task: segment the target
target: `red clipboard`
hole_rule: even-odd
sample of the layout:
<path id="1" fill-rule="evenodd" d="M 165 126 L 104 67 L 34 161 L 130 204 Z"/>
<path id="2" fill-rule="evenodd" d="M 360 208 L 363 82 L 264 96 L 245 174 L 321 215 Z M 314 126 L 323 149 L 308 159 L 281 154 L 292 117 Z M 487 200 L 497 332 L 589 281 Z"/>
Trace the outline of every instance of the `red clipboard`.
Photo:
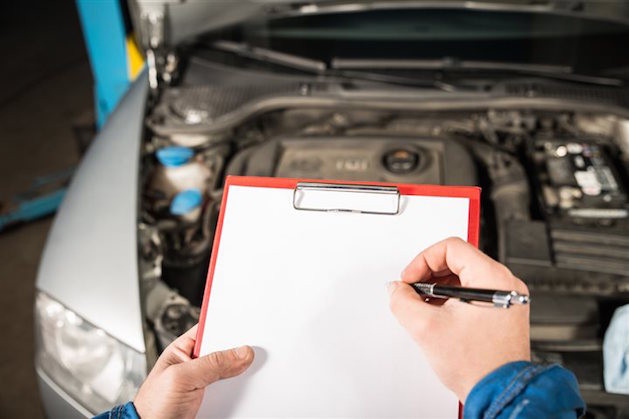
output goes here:
<path id="1" fill-rule="evenodd" d="M 200 352 L 211 290 L 213 278 L 219 250 L 226 204 L 231 186 L 240 186 L 270 188 L 294 189 L 301 183 L 307 182 L 322 183 L 332 185 L 360 185 L 384 187 L 396 187 L 400 195 L 442 197 L 469 198 L 468 231 L 467 241 L 477 247 L 479 239 L 480 217 L 480 188 L 467 186 L 414 185 L 408 184 L 399 184 L 375 182 L 361 182 L 330 180 L 320 180 L 281 178 L 255 177 L 228 176 L 226 179 L 217 226 L 216 228 L 200 316 L 193 357 L 198 357 Z M 459 408 L 459 417 L 462 418 L 462 404 Z"/>

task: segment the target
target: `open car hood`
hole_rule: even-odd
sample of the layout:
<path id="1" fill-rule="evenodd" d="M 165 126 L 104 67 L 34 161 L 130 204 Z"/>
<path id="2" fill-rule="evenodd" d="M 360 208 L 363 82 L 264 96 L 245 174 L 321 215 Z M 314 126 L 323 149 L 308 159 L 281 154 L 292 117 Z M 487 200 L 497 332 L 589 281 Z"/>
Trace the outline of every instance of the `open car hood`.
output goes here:
<path id="1" fill-rule="evenodd" d="M 448 0 L 418 0 L 389 2 L 385 1 L 361 0 L 340 1 L 322 0 L 213 0 L 195 1 L 173 0 L 131 0 L 130 5 L 132 18 L 142 44 L 144 48 L 173 47 L 180 43 L 203 33 L 243 22 L 249 19 L 266 15 L 280 16 L 322 13 L 327 11 L 350 12 L 362 10 L 406 7 L 429 8 L 442 8 L 446 7 L 488 10 L 514 10 L 579 15 L 619 21 L 629 22 L 629 3 L 621 2 L 601 2 L 597 0 L 580 1 L 577 8 L 574 1 L 564 0 L 551 1 L 523 0 L 498 1 L 494 0 L 472 1 Z"/>

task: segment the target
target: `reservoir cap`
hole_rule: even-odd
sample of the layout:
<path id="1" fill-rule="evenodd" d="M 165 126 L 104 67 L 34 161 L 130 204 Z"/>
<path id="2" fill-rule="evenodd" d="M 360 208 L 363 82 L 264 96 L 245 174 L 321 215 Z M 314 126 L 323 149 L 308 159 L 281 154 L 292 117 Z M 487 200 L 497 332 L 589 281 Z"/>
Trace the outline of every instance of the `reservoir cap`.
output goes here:
<path id="1" fill-rule="evenodd" d="M 182 147 L 172 146 L 160 149 L 156 152 L 157 160 L 163 165 L 167 167 L 177 167 L 187 163 L 194 154 L 191 148 L 186 147 Z"/>
<path id="2" fill-rule="evenodd" d="M 173 199 L 170 206 L 170 213 L 174 215 L 184 215 L 199 207 L 202 202 L 202 196 L 201 192 L 197 189 L 188 189 L 178 193 Z"/>

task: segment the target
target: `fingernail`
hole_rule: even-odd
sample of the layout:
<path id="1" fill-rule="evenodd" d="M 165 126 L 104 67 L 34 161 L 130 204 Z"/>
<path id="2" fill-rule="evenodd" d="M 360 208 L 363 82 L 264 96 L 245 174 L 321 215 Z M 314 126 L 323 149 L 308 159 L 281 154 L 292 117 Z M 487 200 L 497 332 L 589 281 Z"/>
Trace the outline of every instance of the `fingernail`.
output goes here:
<path id="1" fill-rule="evenodd" d="M 243 359 L 247 357 L 249 353 L 249 347 L 247 346 L 242 346 L 238 348 L 237 348 L 235 352 L 237 357 L 240 359 Z"/>
<path id="2" fill-rule="evenodd" d="M 391 295 L 396 286 L 394 281 L 390 281 L 386 283 L 386 288 L 389 295 Z"/>

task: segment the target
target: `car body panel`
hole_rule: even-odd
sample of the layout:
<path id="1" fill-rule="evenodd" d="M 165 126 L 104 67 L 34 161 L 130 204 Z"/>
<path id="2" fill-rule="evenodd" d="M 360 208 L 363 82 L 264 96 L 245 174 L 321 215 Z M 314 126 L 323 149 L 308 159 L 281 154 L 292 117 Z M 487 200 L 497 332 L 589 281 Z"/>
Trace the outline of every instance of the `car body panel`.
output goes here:
<path id="1" fill-rule="evenodd" d="M 145 352 L 138 274 L 137 247 L 137 221 L 140 145 L 148 86 L 146 70 L 136 80 L 89 149 L 76 172 L 55 219 L 46 243 L 37 278 L 37 288 L 77 313 L 83 318 L 135 350 Z"/>
<path id="2" fill-rule="evenodd" d="M 41 370 L 36 369 L 38 384 L 40 395 L 46 416 L 51 418 L 76 419 L 88 418 L 94 415 L 82 406 L 61 388 Z"/>

